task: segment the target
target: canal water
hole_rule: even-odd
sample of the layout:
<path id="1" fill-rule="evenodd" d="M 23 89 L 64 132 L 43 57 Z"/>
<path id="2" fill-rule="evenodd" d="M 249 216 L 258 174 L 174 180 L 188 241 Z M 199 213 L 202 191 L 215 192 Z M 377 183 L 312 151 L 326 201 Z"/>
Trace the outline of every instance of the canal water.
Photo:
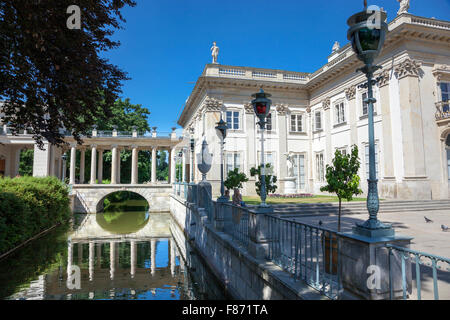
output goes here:
<path id="1" fill-rule="evenodd" d="M 87 215 L 75 214 L 71 226 L 61 226 L 17 251 L 0 262 L 0 299 L 5 299 L 94 300 L 136 299 L 141 300 L 175 300 L 220 299 L 230 298 L 193 249 L 186 244 L 181 232 L 171 218 L 170 213 L 151 213 L 136 204 L 136 200 L 132 200 L 103 213 Z M 176 238 L 173 234 L 176 229 Z"/>

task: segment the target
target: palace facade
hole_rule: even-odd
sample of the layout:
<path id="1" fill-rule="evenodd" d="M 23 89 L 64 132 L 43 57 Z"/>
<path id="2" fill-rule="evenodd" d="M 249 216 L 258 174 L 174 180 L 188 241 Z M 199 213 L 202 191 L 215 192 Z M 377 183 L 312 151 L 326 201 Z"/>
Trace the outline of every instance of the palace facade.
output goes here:
<path id="1" fill-rule="evenodd" d="M 293 180 L 295 184 L 295 192 L 320 194 L 320 187 L 325 184 L 325 168 L 332 160 L 336 148 L 348 153 L 355 144 L 359 147 L 361 187 L 367 193 L 368 165 L 368 133 L 367 105 L 363 102 L 368 92 L 359 86 L 366 82 L 364 74 L 354 71 L 362 65 L 348 44 L 340 48 L 335 44 L 326 64 L 314 73 L 307 73 L 247 67 L 226 66 L 215 63 L 206 65 L 186 103 L 177 123 L 183 127 L 185 138 L 193 132 L 196 143 L 195 154 L 199 153 L 203 139 L 207 140 L 214 162 L 207 178 L 213 185 L 214 195 L 220 194 L 220 141 L 215 132 L 215 127 L 221 116 L 227 122 L 228 128 L 224 155 L 226 172 L 235 168 L 247 174 L 251 179 L 244 185 L 243 194 L 255 195 L 254 178 L 250 177 L 250 168 L 258 165 L 260 161 L 260 131 L 251 105 L 252 95 L 261 88 L 272 95 L 272 106 L 267 130 L 265 136 L 265 160 L 272 164 L 274 173 L 278 178 L 278 193 L 286 193 Z M 386 199 L 445 199 L 450 197 L 450 113 L 448 99 L 450 92 L 450 22 L 420 17 L 403 12 L 389 23 L 389 29 L 383 49 L 375 62 L 383 67 L 375 75 L 378 80 L 373 93 L 377 100 L 375 107 L 376 164 L 380 197 Z M 195 169 L 194 180 L 199 181 L 202 175 Z M 292 167 L 288 165 L 287 156 L 294 161 Z"/>

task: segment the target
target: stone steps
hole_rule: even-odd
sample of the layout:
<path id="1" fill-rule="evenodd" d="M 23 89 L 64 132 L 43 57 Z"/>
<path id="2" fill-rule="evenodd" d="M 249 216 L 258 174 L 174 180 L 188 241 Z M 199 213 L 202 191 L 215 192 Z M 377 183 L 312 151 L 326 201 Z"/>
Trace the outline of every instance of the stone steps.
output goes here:
<path id="1" fill-rule="evenodd" d="M 420 211 L 443 210 L 449 210 L 450 214 L 450 200 L 435 200 L 413 201 L 408 201 L 384 201 L 380 202 L 380 206 L 379 213 L 397 212 Z M 337 214 L 339 209 L 338 203 L 318 203 L 312 204 L 273 205 L 275 213 L 289 214 L 316 215 L 320 215 Z M 342 214 L 362 214 L 367 213 L 366 202 L 353 202 L 351 203 L 342 203 Z"/>

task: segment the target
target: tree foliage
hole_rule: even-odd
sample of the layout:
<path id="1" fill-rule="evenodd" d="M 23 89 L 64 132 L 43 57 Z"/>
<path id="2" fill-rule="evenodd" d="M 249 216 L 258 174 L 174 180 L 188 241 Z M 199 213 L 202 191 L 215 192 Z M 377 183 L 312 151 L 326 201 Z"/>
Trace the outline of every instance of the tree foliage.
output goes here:
<path id="1" fill-rule="evenodd" d="M 241 188 L 243 187 L 242 183 L 247 181 L 249 180 L 245 174 L 246 173 L 239 172 L 239 168 L 235 168 L 235 169 L 228 172 L 227 178 L 224 182 L 224 186 L 229 190 L 231 190 L 235 188 Z"/>
<path id="2" fill-rule="evenodd" d="M 357 195 L 362 193 L 362 191 L 359 187 L 360 182 L 360 178 L 358 175 L 358 171 L 360 167 L 360 163 L 358 155 L 358 148 L 355 144 L 351 149 L 351 154 L 343 155 L 340 150 L 336 150 L 334 159 L 332 161 L 332 165 L 326 165 L 326 180 L 328 184 L 320 189 L 323 192 L 337 193 L 336 194 L 339 200 L 339 213 L 338 230 L 340 233 L 341 209 L 341 202 L 343 198 L 350 202 L 353 198 L 353 195 Z"/>
<path id="3" fill-rule="evenodd" d="M 81 8 L 81 29 L 69 29 L 66 24 L 70 15 L 66 13 L 69 6 L 73 4 L 72 0 L 5 0 L 0 2 L 0 99 L 4 100 L 2 121 L 8 123 L 14 134 L 24 127 L 31 128 L 34 133 L 34 138 L 41 148 L 44 137 L 52 144 L 64 144 L 61 127 L 71 132 L 76 140 L 81 141 L 80 135 L 91 130 L 97 118 L 104 117 L 108 118 L 113 116 L 112 107 L 120 94 L 121 82 L 127 78 L 125 73 L 106 59 L 101 57 L 101 53 L 118 47 L 120 43 L 111 39 L 116 29 L 121 29 L 121 23 L 125 21 L 120 11 L 125 5 L 134 6 L 134 0 L 80 0 L 75 3 Z"/>
<path id="4" fill-rule="evenodd" d="M 270 174 L 271 170 L 271 166 L 268 162 L 265 166 L 265 178 L 266 192 L 267 194 L 274 193 L 277 189 L 278 188 L 276 184 L 277 180 L 276 176 Z M 261 184 L 262 179 L 261 178 L 261 170 L 262 166 L 260 165 L 259 164 L 258 168 L 252 167 L 250 171 L 251 177 L 258 176 L 258 180 L 255 183 L 256 191 L 259 196 L 260 196 Z"/>

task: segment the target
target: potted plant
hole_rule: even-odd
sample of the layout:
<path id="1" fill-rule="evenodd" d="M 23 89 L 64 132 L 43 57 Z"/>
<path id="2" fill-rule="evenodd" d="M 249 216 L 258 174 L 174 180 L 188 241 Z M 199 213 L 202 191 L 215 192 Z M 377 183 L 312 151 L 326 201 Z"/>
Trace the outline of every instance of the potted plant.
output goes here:
<path id="1" fill-rule="evenodd" d="M 266 192 L 268 196 L 270 193 L 274 193 L 277 189 L 277 185 L 276 184 L 277 180 L 276 176 L 270 174 L 271 172 L 271 167 L 270 163 L 266 164 L 265 178 Z M 259 196 L 261 196 L 260 192 L 261 186 L 261 165 L 259 165 L 258 168 L 252 167 L 250 170 L 251 177 L 258 176 L 258 180 L 255 183 L 256 191 Z"/>
<path id="2" fill-rule="evenodd" d="M 241 189 L 243 186 L 243 182 L 247 182 L 249 180 L 245 174 L 246 173 L 239 172 L 239 171 L 238 167 L 233 170 L 228 172 L 227 178 L 224 182 L 224 185 L 228 191 L 232 190 L 236 188 Z"/>
<path id="3" fill-rule="evenodd" d="M 341 209 L 342 199 L 346 199 L 347 201 L 351 201 L 354 195 L 362 194 L 362 190 L 359 188 L 360 178 L 357 173 L 360 167 L 360 163 L 358 155 L 358 148 L 355 144 L 351 149 L 351 154 L 343 155 L 340 150 L 336 150 L 334 159 L 332 161 L 332 165 L 326 165 L 326 177 L 327 185 L 320 188 L 322 192 L 336 193 L 339 201 L 338 220 L 338 232 L 341 232 Z M 325 246 L 325 269 L 326 273 L 337 274 L 337 269 L 338 254 L 337 249 L 337 237 L 327 232 L 323 232 L 323 239 Z"/>

